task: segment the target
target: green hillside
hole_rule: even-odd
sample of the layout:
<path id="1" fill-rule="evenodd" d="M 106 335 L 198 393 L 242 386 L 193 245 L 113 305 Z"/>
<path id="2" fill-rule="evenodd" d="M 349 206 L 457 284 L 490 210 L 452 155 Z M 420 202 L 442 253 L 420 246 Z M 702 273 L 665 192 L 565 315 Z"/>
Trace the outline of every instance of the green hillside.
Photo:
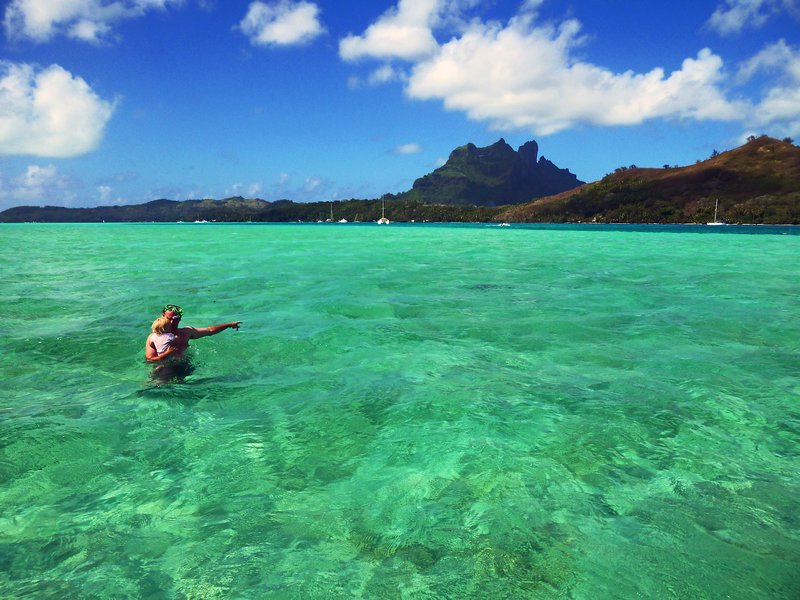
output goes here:
<path id="1" fill-rule="evenodd" d="M 704 223 L 713 219 L 715 202 L 719 201 L 719 218 L 730 223 L 800 224 L 800 149 L 789 142 L 763 136 L 752 140 L 742 146 L 691 166 L 671 168 L 635 168 L 621 169 L 599 181 L 566 192 L 502 211 L 496 220 L 523 222 L 559 222 Z"/>

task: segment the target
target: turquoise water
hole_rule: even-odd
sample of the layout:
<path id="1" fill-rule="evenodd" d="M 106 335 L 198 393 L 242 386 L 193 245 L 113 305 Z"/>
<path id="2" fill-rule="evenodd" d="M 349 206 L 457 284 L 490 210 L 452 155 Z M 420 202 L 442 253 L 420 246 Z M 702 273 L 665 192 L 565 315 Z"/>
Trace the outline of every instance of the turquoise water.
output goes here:
<path id="1" fill-rule="evenodd" d="M 797 598 L 800 588 L 800 236 L 791 228 L 663 228 L 316 225 L 8 225 L 0 227 L 0 598 L 526 598 Z M 243 328 L 193 342 L 191 376 L 164 385 L 153 379 L 142 358 L 148 327 L 166 301 L 184 306 L 184 324 L 200 326 L 242 319 Z"/>

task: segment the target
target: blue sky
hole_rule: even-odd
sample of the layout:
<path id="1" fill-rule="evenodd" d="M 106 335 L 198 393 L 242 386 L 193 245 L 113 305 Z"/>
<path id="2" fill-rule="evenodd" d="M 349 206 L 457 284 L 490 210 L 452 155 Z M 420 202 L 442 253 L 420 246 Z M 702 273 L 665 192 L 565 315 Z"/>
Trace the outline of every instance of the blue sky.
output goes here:
<path id="1" fill-rule="evenodd" d="M 409 189 L 415 179 L 442 165 L 451 150 L 470 141 L 482 147 L 503 138 L 515 148 L 534 138 L 542 155 L 586 181 L 595 181 L 619 166 L 685 165 L 738 145 L 753 133 L 800 139 L 800 0 L 716 0 L 685 2 L 638 2 L 615 0 L 399 0 L 316 1 L 154 0 L 11 0 L 3 3 L 2 52 L 0 56 L 0 210 L 19 205 L 85 206 L 140 203 L 154 199 L 222 198 L 235 195 L 301 201 L 372 198 Z"/>

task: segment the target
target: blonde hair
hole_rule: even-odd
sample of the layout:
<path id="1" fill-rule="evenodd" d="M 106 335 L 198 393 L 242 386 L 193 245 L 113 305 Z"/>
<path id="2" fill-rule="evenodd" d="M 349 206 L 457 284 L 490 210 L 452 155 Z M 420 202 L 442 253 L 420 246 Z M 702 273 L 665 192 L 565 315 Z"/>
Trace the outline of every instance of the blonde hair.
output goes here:
<path id="1" fill-rule="evenodd" d="M 156 318 L 151 327 L 152 332 L 159 334 L 163 334 L 167 332 L 167 329 L 171 321 L 166 317 L 163 316 Z"/>

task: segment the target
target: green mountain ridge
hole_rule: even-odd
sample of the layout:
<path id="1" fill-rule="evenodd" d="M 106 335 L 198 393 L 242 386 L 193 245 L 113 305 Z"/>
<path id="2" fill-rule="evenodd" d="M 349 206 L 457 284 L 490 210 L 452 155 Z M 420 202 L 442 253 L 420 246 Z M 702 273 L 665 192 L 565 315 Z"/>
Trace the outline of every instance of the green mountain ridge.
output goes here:
<path id="1" fill-rule="evenodd" d="M 534 141 L 527 142 L 516 151 L 501 138 L 494 144 L 481 149 L 470 143 L 454 150 L 444 165 L 431 173 L 416 180 L 411 190 L 395 196 L 402 200 L 412 200 L 430 204 L 496 206 L 528 202 L 536 198 L 552 195 L 575 188 L 584 183 L 566 169 L 561 169 L 543 157 L 538 158 L 538 144 Z"/>

